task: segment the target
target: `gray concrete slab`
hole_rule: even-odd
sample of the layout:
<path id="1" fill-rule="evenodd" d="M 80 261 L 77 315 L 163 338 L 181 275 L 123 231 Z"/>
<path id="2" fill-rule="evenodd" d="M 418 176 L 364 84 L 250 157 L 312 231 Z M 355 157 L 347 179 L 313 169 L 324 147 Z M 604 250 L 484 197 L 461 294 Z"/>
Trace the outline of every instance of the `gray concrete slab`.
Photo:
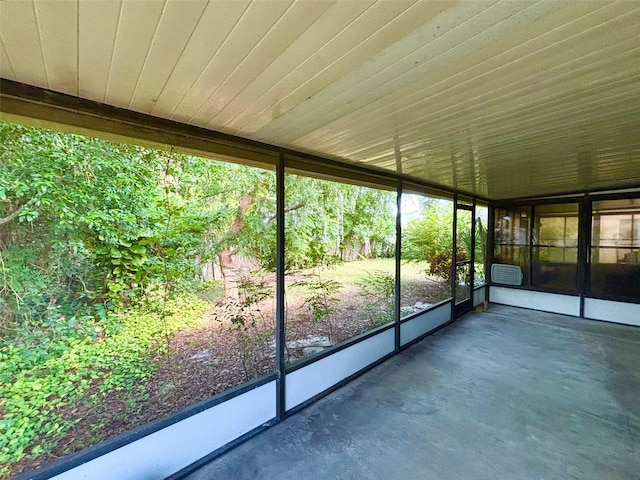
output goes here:
<path id="1" fill-rule="evenodd" d="M 189 476 L 189 480 L 222 479 L 282 480 L 341 479 L 610 479 L 640 480 L 640 329 L 496 305 L 491 305 L 487 313 L 472 313 L 408 349 L 311 406 L 243 444 Z"/>

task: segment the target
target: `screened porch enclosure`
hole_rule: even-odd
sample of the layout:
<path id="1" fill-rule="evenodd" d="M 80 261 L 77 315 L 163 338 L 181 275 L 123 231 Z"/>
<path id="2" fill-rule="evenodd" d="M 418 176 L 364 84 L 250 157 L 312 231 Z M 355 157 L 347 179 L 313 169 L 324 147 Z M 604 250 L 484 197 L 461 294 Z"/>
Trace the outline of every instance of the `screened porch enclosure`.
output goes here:
<path id="1" fill-rule="evenodd" d="M 42 480 L 305 476 L 393 478 L 489 478 L 507 475 L 530 477 L 635 478 L 640 437 L 637 335 L 640 314 L 640 4 L 626 1 L 429 1 L 157 0 L 90 1 L 2 0 L 0 12 L 0 476 Z"/>
<path id="2" fill-rule="evenodd" d="M 128 479 L 150 474 L 159 477 L 188 475 L 213 458 L 297 412 L 444 327 L 476 307 L 481 311 L 503 304 L 617 323 L 638 325 L 637 241 L 638 192 L 631 190 L 514 201 L 481 199 L 399 177 L 389 178 L 376 171 L 359 170 L 290 152 L 251 154 L 250 165 L 259 166 L 258 158 L 270 160 L 258 178 L 273 174 L 273 192 L 265 194 L 275 200 L 275 213 L 265 213 L 275 220 L 275 322 L 272 372 L 193 404 L 127 432 L 87 448 L 44 468 L 23 474 L 22 478 L 98 478 L 115 474 Z M 313 190 L 299 190 L 306 183 L 324 194 L 337 195 L 338 202 L 358 202 L 357 198 L 368 198 L 363 212 L 374 207 L 390 214 L 390 230 L 379 238 L 378 247 L 388 252 L 388 271 L 362 271 L 365 276 L 377 275 L 389 285 L 384 294 L 363 295 L 356 322 L 342 333 L 339 318 L 349 318 L 352 306 L 335 302 L 321 304 L 322 317 L 312 338 L 322 338 L 322 345 L 299 343 L 295 317 L 300 310 L 285 297 L 301 287 L 301 277 L 289 278 L 294 257 L 309 260 L 310 251 L 299 251 L 293 236 L 306 215 L 321 217 L 329 204 L 324 196 L 309 204 L 299 200 Z M 344 286 L 334 280 L 337 271 L 332 266 L 323 272 L 313 267 L 311 296 L 324 288 L 333 295 Z M 490 276 L 494 265 L 517 266 L 523 279 L 520 285 L 506 285 Z M 242 164 L 242 151 L 214 142 L 211 146 L 226 153 L 217 157 Z M 354 245 L 325 243 L 327 258 L 346 254 Z M 177 443 L 190 446 L 180 455 L 174 455 Z M 178 142 L 193 143 L 193 137 L 176 135 Z M 432 285 L 436 278 L 440 288 L 424 290 L 419 284 Z M 415 283 L 415 269 L 428 276 Z M 355 260 L 343 258 L 347 269 Z M 328 223 L 319 226 L 326 237 Z M 7 88 L 24 89 L 7 82 Z M 620 285 L 613 294 L 612 283 Z M 140 455 L 150 461 L 139 462 Z"/>

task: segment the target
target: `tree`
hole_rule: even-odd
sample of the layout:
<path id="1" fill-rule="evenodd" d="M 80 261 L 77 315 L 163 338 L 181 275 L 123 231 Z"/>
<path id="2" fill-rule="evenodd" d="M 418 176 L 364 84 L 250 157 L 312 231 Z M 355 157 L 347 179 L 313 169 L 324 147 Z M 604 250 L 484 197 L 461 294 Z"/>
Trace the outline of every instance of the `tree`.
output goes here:
<path id="1" fill-rule="evenodd" d="M 217 262 L 221 269 L 227 294 L 235 294 L 235 258 L 254 257 L 263 269 L 275 269 L 276 246 L 275 217 L 275 174 L 264 170 L 178 154 L 11 124 L 3 122 L 0 126 L 0 251 L 4 265 L 0 295 L 15 313 L 29 296 L 42 305 L 42 295 L 65 299 L 66 304 L 86 305 L 112 302 L 125 306 L 142 298 L 152 285 L 163 285 L 168 292 L 183 282 L 193 281 L 200 265 Z M 395 224 L 393 193 L 352 185 L 293 175 L 286 175 L 286 245 L 288 265 L 295 268 L 315 266 L 358 255 L 373 256 L 392 255 Z"/>
<path id="2" fill-rule="evenodd" d="M 362 187 L 356 187 L 356 197 L 352 208 L 345 216 L 345 244 L 351 239 L 368 247 L 364 250 L 369 256 L 376 257 L 380 256 L 389 257 L 394 255 L 395 219 L 395 193 L 386 191 Z"/>
<path id="3" fill-rule="evenodd" d="M 295 175 L 288 175 L 286 179 L 286 230 L 285 235 L 287 268 L 303 268 L 348 259 L 350 251 L 361 245 L 370 248 L 365 250 L 366 256 L 385 256 L 393 254 L 393 241 L 395 230 L 395 195 L 391 192 Z"/>
<path id="4" fill-rule="evenodd" d="M 434 201 L 427 203 L 419 218 L 411 220 L 403 231 L 402 254 L 403 259 L 417 262 L 424 261 L 429 263 L 427 273 L 440 276 L 445 279 L 450 278 L 452 241 L 453 206 L 451 202 Z"/>
<path id="5" fill-rule="evenodd" d="M 158 209 L 159 198 L 156 183 L 158 159 L 147 150 L 135 147 L 6 123 L 0 123 L 0 216 L 3 220 L 0 230 L 0 252 L 4 261 L 1 290 L 16 312 L 27 296 L 49 295 L 54 298 L 63 295 L 70 303 L 92 301 L 115 280 L 135 280 L 148 239 L 153 238 L 161 215 Z M 35 282 L 29 285 L 19 279 L 38 275 L 43 280 L 34 291 Z M 32 259 L 18 268 L 12 258 L 26 255 Z"/>

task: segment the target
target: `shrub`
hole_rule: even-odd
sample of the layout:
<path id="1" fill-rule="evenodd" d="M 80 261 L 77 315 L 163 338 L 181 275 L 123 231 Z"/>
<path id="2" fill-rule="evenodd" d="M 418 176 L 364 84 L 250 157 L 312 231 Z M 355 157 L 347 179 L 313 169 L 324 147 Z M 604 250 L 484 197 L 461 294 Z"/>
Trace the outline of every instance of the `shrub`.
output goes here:
<path id="1" fill-rule="evenodd" d="M 365 277 L 355 283 L 361 287 L 359 294 L 365 301 L 364 310 L 372 327 L 383 325 L 394 320 L 394 303 L 395 279 L 393 275 L 383 271 L 375 271 L 373 272 L 368 272 Z"/>
<path id="2" fill-rule="evenodd" d="M 317 279 L 297 283 L 296 285 L 301 285 L 307 290 L 308 295 L 304 303 L 310 310 L 312 314 L 312 323 L 317 324 L 323 322 L 328 328 L 327 336 L 332 344 L 335 340 L 334 327 L 331 316 L 338 311 L 339 298 L 335 294 L 344 287 L 342 284 L 334 280 L 322 280 L 318 275 Z"/>
<path id="3" fill-rule="evenodd" d="M 99 394 L 97 399 L 111 391 L 130 389 L 153 373 L 154 366 L 151 360 L 153 354 L 163 352 L 167 345 L 164 340 L 185 327 L 198 325 L 207 303 L 191 298 L 180 298 L 167 301 L 163 316 L 144 310 L 131 310 L 125 317 L 103 312 L 76 318 L 50 314 L 48 323 L 40 328 L 24 328 L 14 339 L 1 341 L 0 350 L 0 464 L 13 463 L 26 456 L 34 457 L 49 451 L 77 420 L 62 419 L 61 411 L 80 399 L 89 388 L 96 387 Z"/>
<path id="4" fill-rule="evenodd" d="M 270 323 L 264 311 L 264 301 L 274 297 L 273 289 L 262 278 L 245 276 L 240 281 L 238 285 L 239 298 L 225 297 L 217 303 L 216 319 L 221 322 L 227 322 L 227 332 L 231 335 L 241 352 L 241 359 L 245 380 L 248 381 L 256 376 L 258 368 L 261 362 L 269 353 L 269 340 L 273 337 L 274 327 Z"/>

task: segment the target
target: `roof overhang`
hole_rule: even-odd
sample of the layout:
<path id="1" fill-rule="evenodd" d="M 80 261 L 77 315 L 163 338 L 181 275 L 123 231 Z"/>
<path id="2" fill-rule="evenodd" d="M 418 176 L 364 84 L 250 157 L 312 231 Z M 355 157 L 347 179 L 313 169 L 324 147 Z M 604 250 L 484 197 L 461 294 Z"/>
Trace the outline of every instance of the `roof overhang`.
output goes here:
<path id="1" fill-rule="evenodd" d="M 169 0 L 165 1 L 5 0 L 0 3 L 0 75 L 5 79 L 67 95 L 50 95 L 49 105 L 63 103 L 52 118 L 43 118 L 43 101 L 35 99 L 29 114 L 29 96 L 15 96 L 15 90 L 28 91 L 16 83 L 3 82 L 0 110 L 7 116 L 69 126 L 71 108 L 63 99 L 78 98 L 105 105 L 101 118 L 84 131 L 102 131 L 109 120 L 117 124 L 131 112 L 164 125 L 208 144 L 242 146 L 250 159 L 279 148 L 364 167 L 373 172 L 385 171 L 487 198 L 498 199 L 640 186 L 640 4 L 636 2 L 584 1 L 386 1 L 243 1 Z M 165 132 L 152 142 L 170 144 L 178 140 Z M 21 113 L 15 111 L 17 101 L 22 102 Z"/>

